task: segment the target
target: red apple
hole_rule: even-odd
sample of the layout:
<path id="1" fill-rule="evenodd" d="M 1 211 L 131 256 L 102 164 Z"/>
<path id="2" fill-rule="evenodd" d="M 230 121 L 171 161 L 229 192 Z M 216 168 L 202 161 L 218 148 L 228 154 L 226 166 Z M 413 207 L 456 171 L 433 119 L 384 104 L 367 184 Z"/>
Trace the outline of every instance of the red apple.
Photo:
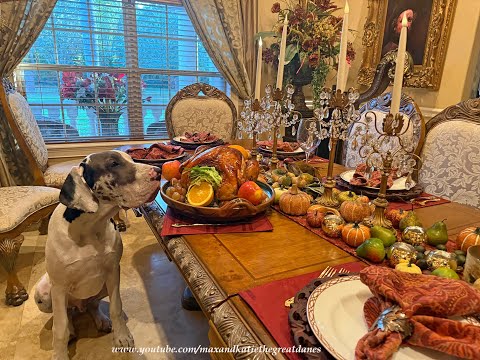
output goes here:
<path id="1" fill-rule="evenodd" d="M 238 193 L 238 197 L 241 198 L 245 199 L 249 201 L 254 205 L 258 205 L 265 199 L 266 195 L 259 185 L 252 181 L 247 181 L 240 186 Z"/>

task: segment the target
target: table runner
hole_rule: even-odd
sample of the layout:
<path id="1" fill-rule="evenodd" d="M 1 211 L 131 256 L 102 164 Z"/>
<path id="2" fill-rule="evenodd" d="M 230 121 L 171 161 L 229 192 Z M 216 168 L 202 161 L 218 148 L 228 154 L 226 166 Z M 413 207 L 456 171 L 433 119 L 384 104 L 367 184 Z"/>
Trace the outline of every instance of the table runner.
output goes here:
<path id="1" fill-rule="evenodd" d="M 290 278 L 275 281 L 246 290 L 239 293 L 243 300 L 249 305 L 280 347 L 292 347 L 294 344 L 288 320 L 289 308 L 285 307 L 284 301 L 293 296 L 305 286 L 310 281 L 319 276 L 320 271 L 313 272 Z M 338 270 L 342 268 L 350 272 L 358 272 L 367 265 L 360 262 L 353 262 L 334 266 L 334 268 Z M 302 358 L 296 353 L 283 353 L 291 360 L 299 360 Z"/>
<path id="2" fill-rule="evenodd" d="M 428 202 L 425 205 L 415 204 L 406 201 L 402 202 L 389 202 L 389 204 L 387 210 L 395 209 L 412 210 L 412 205 L 414 210 L 415 209 L 419 209 L 420 208 L 434 206 L 452 202 L 450 200 L 439 197 L 435 197 L 441 200 Z M 417 198 L 422 198 L 434 196 L 432 195 L 427 193 L 423 193 Z"/>
<path id="3" fill-rule="evenodd" d="M 253 232 L 272 231 L 273 227 L 266 215 L 259 215 L 249 220 L 248 223 L 242 223 L 217 226 L 213 225 L 198 226 L 192 227 L 172 227 L 172 224 L 176 223 L 185 224 L 190 224 L 200 222 L 200 221 L 184 216 L 182 216 L 175 212 L 169 207 L 166 212 L 161 233 L 161 236 L 170 236 L 187 235 L 204 234 L 227 233 L 242 233 Z"/>

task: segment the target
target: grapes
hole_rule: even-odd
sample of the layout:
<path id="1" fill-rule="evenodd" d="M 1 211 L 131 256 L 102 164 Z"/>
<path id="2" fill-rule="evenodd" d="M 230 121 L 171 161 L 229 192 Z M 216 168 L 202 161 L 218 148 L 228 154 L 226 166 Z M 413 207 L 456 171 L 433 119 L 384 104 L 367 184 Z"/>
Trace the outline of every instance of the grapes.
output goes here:
<path id="1" fill-rule="evenodd" d="M 168 187 L 166 191 L 166 195 L 171 198 L 172 198 L 173 193 L 175 192 L 175 188 L 171 186 L 169 187 Z"/>
<path id="2" fill-rule="evenodd" d="M 172 195 L 171 197 L 173 200 L 180 201 L 182 196 L 183 195 L 181 195 L 177 192 L 175 191 Z"/>

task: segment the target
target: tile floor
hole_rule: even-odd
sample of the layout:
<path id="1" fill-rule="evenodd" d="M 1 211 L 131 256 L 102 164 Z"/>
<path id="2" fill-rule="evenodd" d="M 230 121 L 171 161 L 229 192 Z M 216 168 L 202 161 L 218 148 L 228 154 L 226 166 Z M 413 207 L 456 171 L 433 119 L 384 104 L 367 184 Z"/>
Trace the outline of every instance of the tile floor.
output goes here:
<path id="1" fill-rule="evenodd" d="M 126 233 L 122 233 L 124 252 L 121 264 L 121 294 L 124 311 L 128 318 L 127 324 L 133 335 L 137 347 L 176 346 L 208 346 L 208 322 L 201 312 L 187 312 L 181 307 L 180 300 L 185 284 L 175 265 L 169 262 L 143 218 L 136 218 L 129 212 L 130 226 Z M 44 252 L 46 236 L 40 236 L 37 231 L 24 233 L 25 240 L 21 248 L 17 263 L 19 278 L 27 288 L 30 298 L 20 307 L 7 307 L 4 302 L 4 293 L 6 285 L 6 273 L 0 268 L 0 360 L 51 359 L 52 316 L 39 311 L 33 300 L 35 284 L 45 271 Z M 98 333 L 92 320 L 88 314 L 81 314 L 73 320 L 78 339 L 69 344 L 70 359 L 122 359 L 193 359 L 209 359 L 208 354 L 199 355 L 185 354 L 111 354 L 112 334 Z M 108 303 L 105 299 L 101 306 L 107 307 Z"/>

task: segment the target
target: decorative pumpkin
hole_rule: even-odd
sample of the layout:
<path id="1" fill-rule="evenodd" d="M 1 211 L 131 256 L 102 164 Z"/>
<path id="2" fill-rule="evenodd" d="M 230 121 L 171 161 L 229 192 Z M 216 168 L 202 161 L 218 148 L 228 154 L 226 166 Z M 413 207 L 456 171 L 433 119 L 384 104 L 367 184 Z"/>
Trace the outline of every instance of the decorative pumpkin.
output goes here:
<path id="1" fill-rule="evenodd" d="M 479 245 L 480 243 L 480 227 L 467 227 L 459 233 L 456 239 L 456 243 L 459 249 L 465 252 L 466 252 L 469 247 L 475 245 Z"/>
<path id="2" fill-rule="evenodd" d="M 339 210 L 342 217 L 348 222 L 361 222 L 365 218 L 371 215 L 371 208 L 369 204 L 361 201 L 353 200 L 355 201 L 344 201 L 341 205 Z"/>
<path id="3" fill-rule="evenodd" d="M 293 184 L 291 188 L 285 193 L 281 195 L 279 200 L 279 204 L 281 211 L 289 215 L 297 216 L 300 215 L 306 215 L 307 211 L 310 206 L 311 199 L 309 195 L 304 192 L 299 190 L 296 184 Z"/>
<path id="4" fill-rule="evenodd" d="M 340 192 L 337 197 L 340 203 L 341 203 L 345 202 L 343 201 L 356 200 L 358 196 L 353 192 L 351 191 L 342 191 L 344 192 Z"/>
<path id="5" fill-rule="evenodd" d="M 309 207 L 307 211 L 306 220 L 309 226 L 317 228 L 321 227 L 324 217 L 329 214 L 333 214 L 339 216 L 340 216 L 340 213 L 335 209 L 320 205 L 313 205 Z"/>
<path id="6" fill-rule="evenodd" d="M 408 212 L 403 210 L 404 209 L 392 209 L 388 211 L 387 211 L 385 215 L 387 219 L 391 221 L 393 226 L 398 229 L 400 221 L 407 216 Z"/>
<path id="7" fill-rule="evenodd" d="M 422 274 L 422 270 L 416 265 L 409 262 L 404 262 L 402 261 L 395 266 L 395 270 L 397 270 L 403 272 L 415 274 Z"/>
<path id="8" fill-rule="evenodd" d="M 367 239 L 371 238 L 370 230 L 367 226 L 356 223 L 351 223 L 344 226 L 342 230 L 342 240 L 349 245 L 353 247 L 356 247 L 360 245 Z"/>
<path id="9" fill-rule="evenodd" d="M 357 200 L 364 203 L 368 203 L 366 204 L 370 203 L 370 199 L 366 196 L 365 195 L 361 195 L 357 197 Z"/>

